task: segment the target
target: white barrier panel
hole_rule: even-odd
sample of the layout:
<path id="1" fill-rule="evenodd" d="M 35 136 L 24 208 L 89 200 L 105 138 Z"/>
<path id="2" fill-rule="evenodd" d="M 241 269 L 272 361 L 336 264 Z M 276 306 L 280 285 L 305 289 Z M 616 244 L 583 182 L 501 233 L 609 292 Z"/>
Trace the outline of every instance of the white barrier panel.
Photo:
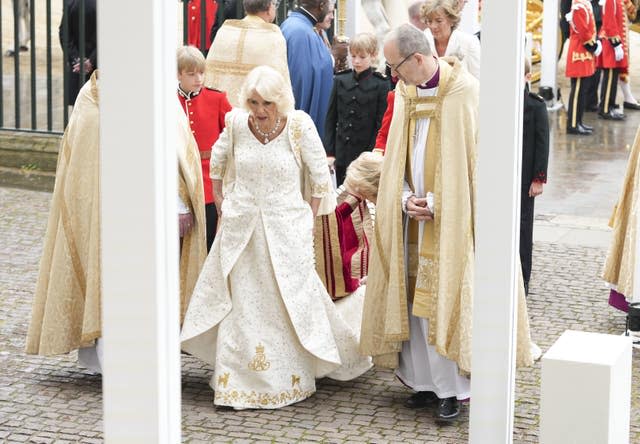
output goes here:
<path id="1" fill-rule="evenodd" d="M 542 358 L 542 377 L 540 419 L 540 444 L 625 444 L 629 442 L 630 422 L 630 400 L 632 365 L 631 342 L 628 337 L 566 330 Z"/>

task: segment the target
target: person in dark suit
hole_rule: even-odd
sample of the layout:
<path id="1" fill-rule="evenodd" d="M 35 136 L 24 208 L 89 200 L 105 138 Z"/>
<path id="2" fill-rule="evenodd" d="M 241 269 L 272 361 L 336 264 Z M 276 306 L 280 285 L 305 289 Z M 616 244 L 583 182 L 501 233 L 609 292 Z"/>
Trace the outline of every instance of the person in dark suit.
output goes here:
<path id="1" fill-rule="evenodd" d="M 368 33 L 361 33 L 354 37 L 349 46 L 353 68 L 335 75 L 325 125 L 324 144 L 329 163 L 333 162 L 336 174 L 337 187 L 344 181 L 347 166 L 363 152 L 372 150 L 375 146 L 376 137 L 387 105 L 387 95 L 389 88 L 389 83 L 385 76 L 371 68 L 371 62 L 377 53 L 377 41 L 375 35 Z"/>
<path id="2" fill-rule="evenodd" d="M 241 19 L 245 17 L 245 13 L 242 1 L 232 0 L 217 0 L 218 6 L 214 23 L 210 31 L 210 41 L 213 42 L 218 31 L 226 19 Z"/>
<path id="3" fill-rule="evenodd" d="M 97 37 L 96 14 L 96 0 L 64 0 L 63 15 L 59 30 L 59 36 L 62 48 L 65 52 L 66 62 L 70 67 L 68 98 L 68 104 L 73 106 L 81 87 L 97 67 Z M 84 24 L 84 41 L 82 46 L 81 39 L 81 24 Z M 68 32 L 65 32 L 65 21 L 68 27 Z M 81 54 L 81 48 L 84 44 L 84 50 Z M 83 17 L 80 16 L 84 12 Z"/>
<path id="4" fill-rule="evenodd" d="M 547 170 L 549 151 L 549 127 L 548 116 L 545 102 L 543 98 L 536 94 L 531 92 L 525 86 L 523 110 L 523 134 L 522 157 L 521 186 L 520 252 L 525 291 L 528 295 L 532 263 L 533 223 L 534 219 L 534 201 L 536 196 L 542 194 L 544 185 L 547 180 Z M 528 83 L 530 79 L 530 63 L 527 59 L 525 63 L 525 78 Z"/>

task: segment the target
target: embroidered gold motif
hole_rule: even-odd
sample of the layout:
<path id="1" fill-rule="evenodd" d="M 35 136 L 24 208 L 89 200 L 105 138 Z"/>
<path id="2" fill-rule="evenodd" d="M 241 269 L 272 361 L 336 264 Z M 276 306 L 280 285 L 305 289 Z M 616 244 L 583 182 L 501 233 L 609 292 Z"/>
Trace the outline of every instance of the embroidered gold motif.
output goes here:
<path id="1" fill-rule="evenodd" d="M 212 179 L 221 179 L 224 177 L 225 173 L 225 168 L 221 166 L 216 164 L 212 164 L 210 168 L 210 175 Z"/>
<path id="2" fill-rule="evenodd" d="M 572 62 L 580 61 L 580 62 L 584 61 L 593 60 L 593 56 L 592 54 L 588 52 L 584 52 L 578 53 L 579 52 L 575 52 L 573 53 L 572 54 Z"/>
<path id="3" fill-rule="evenodd" d="M 260 344 L 256 348 L 256 354 L 253 359 L 248 365 L 248 368 L 254 371 L 266 371 L 270 366 L 270 362 L 268 362 L 264 351 L 264 345 Z"/>
<path id="4" fill-rule="evenodd" d="M 294 155 L 296 162 L 300 168 L 301 165 L 301 149 L 300 145 L 302 136 L 302 130 L 300 124 L 299 119 L 294 117 L 295 113 L 292 117 L 290 124 L 290 137 L 291 145 Z"/>
<path id="5" fill-rule="evenodd" d="M 229 380 L 229 375 L 231 375 L 227 372 L 222 375 L 218 377 L 218 386 L 222 386 L 222 387 L 226 388 Z"/>
<path id="6" fill-rule="evenodd" d="M 424 292 L 433 294 L 437 292 L 437 276 L 434 272 L 437 268 L 437 260 L 423 257 L 420 257 L 419 260 L 417 278 L 417 287 L 424 291 Z"/>
<path id="7" fill-rule="evenodd" d="M 292 387 L 295 387 L 296 383 L 299 387 L 300 383 L 300 379 L 301 380 L 300 376 L 294 374 L 293 373 L 291 378 L 292 380 Z"/>
<path id="8" fill-rule="evenodd" d="M 329 186 L 328 181 L 327 183 L 321 184 L 311 183 L 311 192 L 312 196 L 317 197 L 323 196 L 327 194 L 329 191 Z"/>
<path id="9" fill-rule="evenodd" d="M 313 394 L 313 390 L 306 391 L 295 388 L 289 391 L 285 391 L 278 393 L 258 393 L 254 391 L 248 392 L 234 390 L 230 391 L 215 391 L 215 403 L 225 405 L 240 406 L 248 408 L 253 408 L 276 407 L 300 401 L 307 398 Z"/>

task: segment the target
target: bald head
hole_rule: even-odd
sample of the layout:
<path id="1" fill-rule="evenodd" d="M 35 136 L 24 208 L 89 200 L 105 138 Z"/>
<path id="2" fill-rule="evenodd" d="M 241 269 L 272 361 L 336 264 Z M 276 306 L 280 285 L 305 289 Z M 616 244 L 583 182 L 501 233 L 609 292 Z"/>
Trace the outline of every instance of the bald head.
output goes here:
<path id="1" fill-rule="evenodd" d="M 411 54 L 418 53 L 427 56 L 433 54 L 425 34 L 411 24 L 403 24 L 389 32 L 385 39 L 385 46 L 388 44 L 392 44 L 396 46 L 400 55 L 403 57 L 407 57 Z"/>
<path id="2" fill-rule="evenodd" d="M 391 75 L 395 76 L 408 85 L 418 85 L 423 83 L 430 79 L 437 70 L 438 64 L 437 60 L 432 54 L 430 46 L 424 33 L 419 30 L 411 24 L 404 24 L 390 32 L 386 37 L 383 49 L 385 57 L 391 70 Z"/>
<path id="3" fill-rule="evenodd" d="M 425 0 L 419 0 L 411 3 L 408 9 L 409 22 L 414 26 L 423 31 L 426 29 L 427 25 L 422 21 L 421 16 L 421 7 Z"/>

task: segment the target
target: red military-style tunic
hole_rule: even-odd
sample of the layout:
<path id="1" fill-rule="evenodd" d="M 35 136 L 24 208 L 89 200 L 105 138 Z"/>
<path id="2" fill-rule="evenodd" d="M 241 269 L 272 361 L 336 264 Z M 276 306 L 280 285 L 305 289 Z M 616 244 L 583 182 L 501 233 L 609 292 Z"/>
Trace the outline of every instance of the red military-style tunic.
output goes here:
<path id="1" fill-rule="evenodd" d="M 201 41 L 202 0 L 188 0 L 188 11 L 187 26 L 188 30 L 187 39 L 187 43 L 200 49 Z M 218 4 L 215 0 L 205 0 L 206 17 L 205 20 L 205 49 L 208 50 L 211 45 L 210 35 L 211 29 L 215 21 Z"/>
<path id="2" fill-rule="evenodd" d="M 203 88 L 197 93 L 187 93 L 178 88 L 178 96 L 182 106 L 188 118 L 189 124 L 198 146 L 200 152 L 205 200 L 205 204 L 213 203 L 214 199 L 212 183 L 210 176 L 210 162 L 212 146 L 218 139 L 224 127 L 225 114 L 233 108 L 228 101 L 225 93 L 213 89 Z"/>
<path id="3" fill-rule="evenodd" d="M 395 95 L 395 90 L 388 91 L 387 100 L 387 107 L 384 114 L 382 119 L 380 128 L 378 131 L 374 147 L 374 151 L 378 150 L 384 154 L 386 150 L 387 139 L 393 114 Z"/>
<path id="4" fill-rule="evenodd" d="M 570 31 L 569 46 L 567 55 L 566 72 L 566 76 L 572 78 L 577 78 L 588 77 L 594 74 L 595 70 L 595 57 L 593 53 L 596 46 L 596 29 L 595 20 L 591 3 L 587 0 L 573 0 L 571 10 L 567 17 L 570 27 Z"/>
<path id="5" fill-rule="evenodd" d="M 602 19 L 602 26 L 600 32 L 600 36 L 603 48 L 602 53 L 598 59 L 598 67 L 607 69 L 610 68 L 628 68 L 628 52 L 626 26 L 626 10 L 624 0 L 604 0 L 601 5 Z M 622 45 L 624 50 L 624 56 L 621 60 L 617 61 L 615 59 L 614 47 L 618 45 Z"/>

